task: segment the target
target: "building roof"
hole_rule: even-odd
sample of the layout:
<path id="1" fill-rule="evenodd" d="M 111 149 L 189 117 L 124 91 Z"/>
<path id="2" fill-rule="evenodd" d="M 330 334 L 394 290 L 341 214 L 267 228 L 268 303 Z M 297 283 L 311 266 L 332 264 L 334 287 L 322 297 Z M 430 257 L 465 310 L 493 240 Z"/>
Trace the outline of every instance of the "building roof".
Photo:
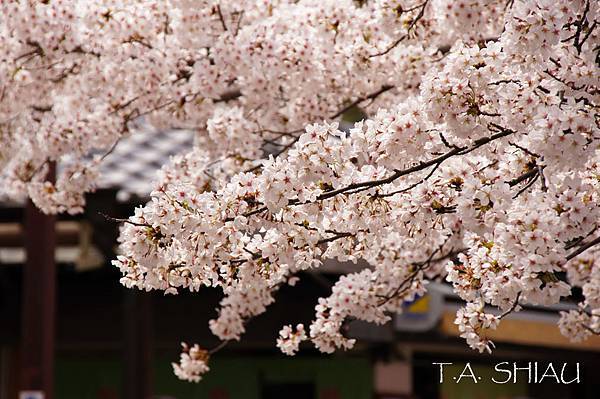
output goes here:
<path id="1" fill-rule="evenodd" d="M 170 157 L 192 148 L 194 140 L 193 132 L 185 130 L 171 130 L 167 131 L 153 130 L 143 130 L 122 138 L 116 145 L 110 154 L 106 156 L 101 165 L 101 176 L 98 186 L 100 188 L 119 188 L 118 200 L 126 200 L 132 195 L 146 198 L 152 189 L 157 177 L 157 172 L 164 164 L 168 163 Z"/>

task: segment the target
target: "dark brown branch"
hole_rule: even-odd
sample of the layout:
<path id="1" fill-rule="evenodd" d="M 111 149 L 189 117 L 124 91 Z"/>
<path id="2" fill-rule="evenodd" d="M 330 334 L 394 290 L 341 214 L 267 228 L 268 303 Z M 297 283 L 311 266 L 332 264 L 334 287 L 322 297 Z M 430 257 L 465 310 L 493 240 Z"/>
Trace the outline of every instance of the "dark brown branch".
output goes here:
<path id="1" fill-rule="evenodd" d="M 116 148 L 118 144 L 121 140 L 122 136 L 120 136 L 112 145 L 107 152 L 104 153 L 100 159 L 101 160 L 103 160 L 113 152 Z"/>
<path id="2" fill-rule="evenodd" d="M 444 145 L 448 148 L 451 148 L 456 149 L 457 147 L 456 145 L 452 144 L 450 144 L 448 140 L 446 138 L 441 131 L 438 131 L 440 139 Z"/>
<path id="3" fill-rule="evenodd" d="M 598 25 L 597 21 L 594 21 L 594 22 L 590 28 L 589 28 L 587 33 L 584 37 L 579 44 L 581 48 L 583 45 L 591 35 L 594 30 Z"/>
<path id="4" fill-rule="evenodd" d="M 540 156 L 540 155 L 535 153 L 530 150 L 515 143 L 511 142 L 509 142 L 509 145 L 513 146 L 519 149 L 529 155 L 535 158 L 539 158 Z"/>
<path id="5" fill-rule="evenodd" d="M 596 245 L 600 244 L 600 235 L 593 240 L 581 245 L 578 249 L 572 252 L 566 256 L 566 260 L 570 260 L 576 257 L 590 248 Z"/>
<path id="6" fill-rule="evenodd" d="M 355 235 L 352 233 L 346 232 L 342 232 L 344 233 L 339 233 L 334 235 L 334 236 L 319 240 L 317 243 L 317 245 L 319 245 L 327 243 L 332 242 L 341 238 L 351 237 Z"/>
<path id="7" fill-rule="evenodd" d="M 367 100 L 374 100 L 380 95 L 396 87 L 392 85 L 383 85 L 380 89 L 375 92 L 359 98 L 343 108 L 330 117 L 330 119 L 335 119 L 354 107 Z"/>
<path id="8" fill-rule="evenodd" d="M 570 241 L 565 245 L 565 249 L 568 250 L 575 247 L 579 246 L 582 242 L 593 234 L 598 228 L 599 227 L 594 227 L 590 232 L 580 238 L 574 239 Z"/>
<path id="9" fill-rule="evenodd" d="M 31 105 L 30 108 L 35 111 L 42 113 L 49 112 L 53 109 L 52 105 L 47 106 L 43 106 Z"/>
<path id="10" fill-rule="evenodd" d="M 539 174 L 536 168 L 535 172 L 536 172 L 526 185 L 515 194 L 512 198 L 512 199 L 516 199 L 518 197 L 526 191 L 536 182 L 539 177 Z"/>
<path id="11" fill-rule="evenodd" d="M 577 23 L 577 28 L 575 33 L 573 37 L 574 39 L 574 46 L 577 50 L 578 54 L 580 54 L 582 49 L 583 43 L 580 39 L 584 26 L 587 25 L 587 13 L 588 15 L 590 5 L 589 0 L 587 0 L 585 4 L 585 8 L 582 15 L 581 19 Z"/>
<path id="12" fill-rule="evenodd" d="M 41 55 L 41 48 L 37 48 L 37 46 L 35 49 L 24 53 L 24 54 L 18 56 L 12 61 L 16 63 L 18 61 L 24 58 L 36 55 Z M 24 64 L 28 61 L 26 61 L 22 64 Z"/>
<path id="13" fill-rule="evenodd" d="M 133 225 L 139 227 L 152 227 L 151 225 L 147 224 L 140 223 L 134 222 L 128 219 L 116 218 L 107 215 L 101 212 L 98 212 L 99 215 L 110 221 L 121 223 L 125 223 Z"/>
<path id="14" fill-rule="evenodd" d="M 216 103 L 221 102 L 228 102 L 236 99 L 242 96 L 242 94 L 240 90 L 232 90 L 221 94 L 221 95 L 218 99 L 212 100 Z"/>
<path id="15" fill-rule="evenodd" d="M 513 187 L 518 184 L 535 176 L 540 172 L 537 168 L 529 171 L 521 175 L 516 178 L 506 182 L 510 187 Z"/>
<path id="16" fill-rule="evenodd" d="M 281 131 L 266 129 L 262 129 L 257 131 L 251 132 L 255 134 L 266 133 L 276 134 L 280 136 L 281 137 L 283 136 L 295 138 L 298 136 L 294 133 L 299 133 L 303 131 L 305 129 L 298 129 L 290 131 Z"/>
<path id="17" fill-rule="evenodd" d="M 520 81 L 512 79 L 503 79 L 501 80 L 500 80 L 488 83 L 489 86 L 493 86 L 503 84 L 514 83 L 520 86 L 521 85 Z"/>
<path id="18" fill-rule="evenodd" d="M 217 13 L 222 26 L 224 31 L 228 31 L 221 9 L 219 4 L 218 3 L 215 7 L 216 13 Z"/>
<path id="19" fill-rule="evenodd" d="M 388 177 L 381 179 L 362 182 L 358 183 L 354 183 L 338 189 L 325 192 L 317 197 L 316 201 L 322 201 L 351 191 L 357 193 L 375 187 L 391 183 L 399 178 L 428 168 L 441 163 L 455 155 L 463 155 L 471 152 L 492 141 L 517 133 L 510 129 L 504 128 L 498 125 L 492 126 L 499 131 L 493 135 L 475 140 L 470 146 L 457 147 L 449 152 L 427 161 L 422 161 L 416 165 L 402 170 L 396 170 Z M 266 211 L 268 207 L 264 206 L 248 212 L 242 216 L 248 217 Z M 303 205 L 311 203 L 310 201 L 302 202 L 295 200 L 290 200 L 288 205 Z M 229 218 L 225 221 L 233 220 Z"/>
<path id="20" fill-rule="evenodd" d="M 236 24 L 236 28 L 235 31 L 234 36 L 237 36 L 239 32 L 241 24 L 242 18 L 243 20 L 245 10 L 241 10 L 243 11 L 239 12 L 238 17 Z"/>
<path id="21" fill-rule="evenodd" d="M 411 190 L 423 183 L 431 177 L 439 167 L 442 164 L 440 163 L 436 164 L 435 164 L 431 171 L 423 178 L 407 187 L 402 189 L 387 193 L 378 195 L 375 196 L 377 197 L 387 197 L 406 192 Z"/>
<path id="22" fill-rule="evenodd" d="M 144 39 L 140 36 L 134 35 L 136 36 L 132 36 L 123 42 L 123 44 L 127 43 L 132 44 L 139 44 L 149 49 L 153 49 L 153 46 L 143 40 Z"/>
<path id="23" fill-rule="evenodd" d="M 499 319 L 503 319 L 504 318 L 516 310 L 516 309 L 519 305 L 519 303 L 520 297 L 522 292 L 519 292 L 516 297 L 515 300 L 512 305 L 511 308 L 506 311 L 499 316 Z"/>
<path id="24" fill-rule="evenodd" d="M 426 169 L 430 167 L 443 162 L 453 156 L 458 155 L 463 155 L 471 152 L 478 148 L 495 140 L 515 133 L 513 130 L 505 129 L 491 136 L 478 139 L 474 141 L 472 145 L 468 146 L 458 147 L 442 155 L 427 161 L 423 161 L 416 165 L 402 170 L 395 170 L 394 173 L 387 177 L 382 179 L 352 184 L 341 188 L 324 193 L 317 197 L 317 201 L 327 199 L 348 191 L 362 188 L 367 189 L 392 182 L 403 176 Z"/>
<path id="25" fill-rule="evenodd" d="M 573 90 L 581 90 L 585 88 L 585 86 L 583 85 L 578 87 L 572 82 L 568 82 L 563 79 L 560 78 L 548 70 L 543 71 L 552 78 L 557 81 L 563 84 L 569 88 Z"/>
<path id="26" fill-rule="evenodd" d="M 582 323 L 581 322 L 582 327 L 587 330 L 591 332 L 592 334 L 596 335 L 600 335 L 600 330 L 596 330 L 594 329 L 590 326 L 586 324 Z"/>

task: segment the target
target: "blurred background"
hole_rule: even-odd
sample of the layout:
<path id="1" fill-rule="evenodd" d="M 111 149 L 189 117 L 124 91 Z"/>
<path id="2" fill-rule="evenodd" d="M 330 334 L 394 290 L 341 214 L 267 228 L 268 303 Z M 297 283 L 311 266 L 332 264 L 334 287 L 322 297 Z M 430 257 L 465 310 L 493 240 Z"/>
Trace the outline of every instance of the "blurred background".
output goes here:
<path id="1" fill-rule="evenodd" d="M 278 332 L 283 324 L 310 323 L 318 297 L 327 296 L 340 274 L 356 270 L 359 266 L 329 262 L 318 272 L 302 274 L 298 285 L 281 289 L 266 313 L 251 321 L 241 342 L 232 343 L 210 360 L 211 370 L 198 385 L 179 381 L 172 373 L 171 362 L 178 361 L 181 341 L 209 347 L 219 344 L 208 328 L 208 320 L 215 317 L 220 292 L 209 289 L 172 296 L 128 290 L 119 284 L 120 273 L 110 264 L 117 249 L 118 223 L 105 217 L 126 218 L 147 200 L 157 169 L 173 155 L 192 146 L 192 134 L 184 131 L 140 133 L 123 140 L 105 161 L 101 188 L 89 196 L 85 214 L 52 218 L 40 215 L 31 204 L 0 200 L 0 399 L 193 399 L 365 399 L 443 399 L 595 399 L 600 397 L 600 337 L 573 344 L 561 336 L 556 325 L 559 311 L 571 308 L 569 303 L 551 308 L 529 307 L 507 318 L 492 336 L 498 347 L 492 355 L 474 353 L 467 346 L 452 321 L 460 303 L 447 284 L 432 283 L 428 295 L 405 305 L 405 312 L 383 327 L 352 322 L 348 334 L 360 339 L 354 350 L 325 356 L 308 347 L 291 359 L 274 348 Z M 527 384 L 527 370 L 520 374 L 517 384 L 495 384 L 490 381 L 496 363 L 505 361 L 527 366 L 528 362 L 539 362 L 541 368 L 551 361 L 559 370 L 568 361 L 565 379 L 574 377 L 575 363 L 579 361 L 581 383 L 564 385 L 548 380 L 541 384 Z M 457 384 L 450 377 L 459 375 L 468 361 L 483 380 L 475 384 L 469 377 Z M 439 362 L 455 363 L 445 367 L 445 381 L 439 384 Z"/>

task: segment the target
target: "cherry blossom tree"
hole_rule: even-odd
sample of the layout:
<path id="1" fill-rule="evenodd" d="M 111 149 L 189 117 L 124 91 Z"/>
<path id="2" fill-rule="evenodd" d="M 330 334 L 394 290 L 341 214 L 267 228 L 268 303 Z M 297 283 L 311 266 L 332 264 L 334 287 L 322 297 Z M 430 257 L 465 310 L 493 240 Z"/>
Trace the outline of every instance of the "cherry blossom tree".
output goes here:
<path id="1" fill-rule="evenodd" d="M 149 202 L 123 223 L 117 261 L 125 287 L 174 293 L 219 286 L 224 293 L 217 318 L 210 322 L 210 330 L 224 343 L 213 349 L 186 345 L 174 372 L 183 380 L 198 381 L 209 369 L 209 357 L 231 340 L 240 340 L 248 320 L 266 311 L 279 287 L 297 282 L 297 272 L 319 268 L 324 259 L 369 263 L 338 279 L 329 297 L 319 299 L 311 326 L 284 326 L 273 342 L 285 353 L 292 356 L 307 339 L 323 353 L 352 347 L 355 341 L 346 335 L 347 324 L 356 319 L 381 324 L 402 309 L 402 303 L 426 292 L 428 281 L 445 279 L 465 302 L 455 321 L 469 346 L 482 352 L 492 347 L 485 330 L 496 328 L 503 317 L 527 304 L 552 305 L 580 291 L 578 309 L 562 313 L 558 328 L 574 341 L 600 333 L 599 201 L 600 197 L 600 28 L 600 2 L 593 0 L 235 0 L 76 0 L 0 1 L 0 185 L 5 195 L 30 198 L 46 213 L 82 211 L 85 193 L 94 190 L 103 158 L 143 119 L 156 128 L 194 130 L 197 142 L 189 152 L 175 156 L 159 173 Z M 339 129 L 339 119 L 358 108 L 365 117 L 347 129 Z M 60 164 L 55 182 L 46 178 L 51 164 Z"/>

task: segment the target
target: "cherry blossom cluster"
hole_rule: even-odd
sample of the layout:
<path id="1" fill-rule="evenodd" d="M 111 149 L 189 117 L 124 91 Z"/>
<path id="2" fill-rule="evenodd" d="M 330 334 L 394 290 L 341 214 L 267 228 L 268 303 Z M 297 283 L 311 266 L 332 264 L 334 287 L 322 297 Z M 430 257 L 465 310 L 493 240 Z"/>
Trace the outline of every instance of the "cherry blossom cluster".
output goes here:
<path id="1" fill-rule="evenodd" d="M 267 310 L 280 286 L 295 283 L 301 271 L 316 272 L 327 259 L 348 263 L 353 271 L 339 278 L 328 297 L 319 299 L 311 326 L 283 327 L 276 344 L 288 356 L 297 353 L 301 341 L 309 340 L 323 353 L 352 348 L 356 341 L 348 334 L 353 320 L 384 324 L 408 302 L 426 293 L 428 281 L 447 281 L 467 304 L 457 312 L 458 331 L 472 348 L 483 352 L 494 347 L 485 331 L 497 328 L 503 318 L 527 305 L 551 305 L 576 298 L 578 304 L 560 317 L 559 330 L 576 340 L 600 333 L 600 234 L 600 113 L 600 48 L 600 3 L 588 0 L 563 1 L 558 7 L 552 0 L 482 1 L 478 0 L 268 1 L 137 1 L 117 8 L 117 2 L 82 1 L 69 8 L 64 1 L 2 3 L 3 10 L 18 16 L 0 24 L 0 40 L 9 44 L 0 61 L 0 131 L 3 171 L 0 178 L 7 195 L 29 195 L 45 212 L 81 211 L 85 192 L 93 190 L 103 158 L 126 134 L 134 134 L 141 119 L 158 128 L 190 129 L 197 133 L 195 148 L 174 158 L 160 170 L 149 203 L 137 209 L 121 228 L 119 256 L 114 262 L 126 287 L 169 293 L 217 286 L 225 294 L 209 329 L 224 342 L 241 339 L 248 321 Z M 196 380 L 207 370 L 208 351 L 197 346 L 185 350 L 175 372 L 181 379 Z M 359 113 L 363 119 L 342 130 L 338 122 Z"/>
<path id="2" fill-rule="evenodd" d="M 351 1 L 293 1 L 139 0 L 124 5 L 114 0 L 43 1 L 21 0 L 1 3 L 0 38 L 3 44 L 0 62 L 0 122 L 3 142 L 12 143 L 1 148 L 2 185 L 11 197 L 29 196 L 46 212 L 80 212 L 84 204 L 83 193 L 94 189 L 100 161 L 124 136 L 135 133 L 135 120 L 145 117 L 156 127 L 181 128 L 197 130 L 204 148 L 210 149 L 214 161 L 226 157 L 236 172 L 242 163 L 262 158 L 266 144 L 283 149 L 291 139 L 287 132 L 300 130 L 307 124 L 333 115 L 345 104 L 385 88 L 396 93 L 379 96 L 371 106 L 390 104 L 394 98 L 414 95 L 420 77 L 434 59 L 440 32 L 420 14 L 421 7 L 397 8 L 401 5 L 376 2 L 358 7 Z M 417 34 L 435 37 L 429 44 L 411 36 L 410 47 L 399 47 L 384 56 L 370 57 L 378 51 L 380 43 L 390 43 L 399 34 Z M 48 163 L 59 163 L 55 181 L 48 181 Z"/>
<path id="3" fill-rule="evenodd" d="M 199 382 L 204 374 L 210 370 L 207 364 L 208 362 L 209 356 L 208 352 L 196 345 L 190 347 L 186 344 L 182 343 L 183 350 L 180 356 L 180 363 L 172 363 L 175 375 L 179 378 L 191 382 Z"/>
<path id="4" fill-rule="evenodd" d="M 293 356 L 299 350 L 299 346 L 301 342 L 307 339 L 307 336 L 303 324 L 298 324 L 295 329 L 295 332 L 292 328 L 290 324 L 283 327 L 279 334 L 279 338 L 277 340 L 277 347 L 284 353 L 290 356 Z"/>
<path id="5" fill-rule="evenodd" d="M 591 251 L 571 261 L 572 266 L 567 271 L 570 280 L 573 286 L 581 287 L 584 300 L 578 304 L 578 308 L 567 312 L 561 312 L 561 318 L 559 322 L 560 329 L 563 334 L 575 341 L 582 341 L 593 335 L 598 335 L 600 331 L 600 268 L 598 264 L 598 251 Z"/>
<path id="6" fill-rule="evenodd" d="M 463 308 L 457 310 L 456 324 L 458 324 L 461 337 L 466 339 L 466 341 L 471 347 L 480 351 L 480 352 L 487 351 L 490 353 L 494 345 L 491 341 L 482 334 L 485 330 L 492 329 L 496 329 L 500 321 L 498 316 L 484 312 L 484 303 L 482 299 L 477 302 L 470 302 Z"/>

